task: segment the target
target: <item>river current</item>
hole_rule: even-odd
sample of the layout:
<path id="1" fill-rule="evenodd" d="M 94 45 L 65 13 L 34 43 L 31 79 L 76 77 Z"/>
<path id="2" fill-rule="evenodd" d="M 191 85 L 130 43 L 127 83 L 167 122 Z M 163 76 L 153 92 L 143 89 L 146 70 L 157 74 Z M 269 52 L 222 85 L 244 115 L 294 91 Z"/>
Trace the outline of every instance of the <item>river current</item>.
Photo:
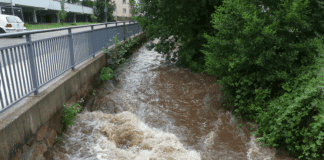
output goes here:
<path id="1" fill-rule="evenodd" d="M 149 51 L 144 45 L 130 57 L 133 61 L 123 65 L 124 69 L 119 68 L 120 73 L 116 79 L 105 82 L 88 103 L 85 110 L 79 114 L 74 126 L 70 127 L 61 140 L 50 152 L 55 160 L 156 160 L 278 160 L 292 160 L 285 152 L 276 157 L 274 148 L 262 147 L 256 142 L 256 138 L 249 133 L 256 130 L 250 127 L 258 128 L 256 124 L 250 126 L 251 122 L 235 121 L 232 109 L 224 109 L 221 102 L 221 86 L 217 84 L 215 77 L 199 73 L 192 73 L 189 69 L 185 69 L 165 61 L 162 55 L 154 51 Z M 157 43 L 157 39 L 146 43 Z M 236 128 L 241 122 L 243 126 Z"/>

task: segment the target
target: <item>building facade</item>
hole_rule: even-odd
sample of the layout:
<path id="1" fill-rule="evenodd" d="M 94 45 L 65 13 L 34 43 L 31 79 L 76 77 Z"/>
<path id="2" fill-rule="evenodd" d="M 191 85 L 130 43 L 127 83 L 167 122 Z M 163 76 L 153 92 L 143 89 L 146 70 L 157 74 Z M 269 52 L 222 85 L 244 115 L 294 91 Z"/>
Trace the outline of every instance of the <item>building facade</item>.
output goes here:
<path id="1" fill-rule="evenodd" d="M 129 0 L 111 0 L 112 3 L 113 1 L 116 5 L 116 7 L 113 12 L 113 15 L 117 21 L 121 21 L 123 20 L 122 17 L 124 17 L 126 21 L 131 20 L 132 20 L 131 15 L 132 17 L 130 5 L 129 4 Z"/>
<path id="2" fill-rule="evenodd" d="M 61 9 L 61 5 L 60 0 L 0 0 L 0 6 L 3 7 L 9 7 L 13 6 L 14 7 L 21 8 L 22 10 L 23 16 L 22 20 L 26 23 L 60 23 L 60 20 L 56 14 L 57 13 L 62 10 Z M 90 17 L 93 13 L 93 8 L 88 7 L 80 5 L 80 3 L 73 4 L 69 3 L 65 3 L 65 9 L 67 12 L 67 17 L 65 21 L 67 23 L 83 22 L 87 22 Z M 7 13 L 1 13 L 0 11 L 0 14 L 9 14 Z"/>

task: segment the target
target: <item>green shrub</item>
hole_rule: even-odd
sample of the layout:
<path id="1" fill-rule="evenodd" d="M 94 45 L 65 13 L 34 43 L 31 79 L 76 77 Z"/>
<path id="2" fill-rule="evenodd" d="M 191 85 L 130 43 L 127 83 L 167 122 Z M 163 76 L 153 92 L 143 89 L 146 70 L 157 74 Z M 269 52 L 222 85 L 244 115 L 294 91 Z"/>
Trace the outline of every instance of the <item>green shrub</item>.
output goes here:
<path id="1" fill-rule="evenodd" d="M 92 15 L 91 14 L 90 20 L 91 18 L 92 22 L 96 22 L 97 18 L 96 16 Z"/>
<path id="2" fill-rule="evenodd" d="M 283 87 L 287 92 L 282 96 L 272 99 L 264 112 L 260 112 L 256 119 L 259 124 L 259 128 L 255 134 L 263 133 L 262 137 L 258 139 L 258 141 L 273 147 L 280 147 L 290 151 L 292 157 L 305 158 L 309 159 L 311 157 L 318 159 L 324 159 L 324 153 L 322 149 L 324 145 L 323 140 L 324 135 L 323 131 L 324 123 L 324 101 L 322 103 L 324 87 L 324 79 L 323 81 L 324 74 L 322 70 L 324 61 L 318 57 L 318 62 L 310 67 L 305 67 L 305 71 L 300 73 L 300 76 L 296 77 L 292 82 L 288 82 L 283 85 Z M 323 58 L 324 54 L 320 57 Z"/>
<path id="3" fill-rule="evenodd" d="M 94 96 L 96 91 L 94 89 L 92 93 L 91 91 L 91 95 Z"/>
<path id="4" fill-rule="evenodd" d="M 127 28 L 125 31 L 126 32 L 127 32 L 126 36 L 126 40 L 128 37 L 129 39 L 128 42 L 125 43 L 121 45 L 120 43 L 121 43 L 118 39 L 117 35 L 113 38 L 114 44 L 114 49 L 113 47 L 110 51 L 108 48 L 103 47 L 102 50 L 109 55 L 111 60 L 112 60 L 111 64 L 113 65 L 113 69 L 117 68 L 119 65 L 129 61 L 124 58 L 127 52 L 130 52 L 132 46 L 139 41 L 140 37 L 136 37 L 135 39 L 129 38 L 131 35 L 131 32 L 128 32 Z"/>
<path id="5" fill-rule="evenodd" d="M 204 45 L 207 49 L 202 51 L 206 56 L 206 72 L 220 78 L 219 83 L 223 85 L 224 92 L 228 92 L 235 100 L 235 106 L 239 108 L 238 110 L 246 114 L 251 118 L 255 116 L 265 104 L 265 102 L 276 96 L 283 95 L 285 91 L 279 86 L 283 83 L 288 82 L 299 74 L 302 66 L 307 66 L 314 63 L 319 54 L 316 50 L 321 43 L 314 33 L 304 30 L 298 33 L 300 37 L 308 37 L 306 38 L 299 38 L 296 33 L 290 33 L 286 27 L 280 25 L 280 21 L 294 28 L 305 28 L 311 24 L 305 23 L 295 23 L 303 20 L 299 16 L 287 17 L 285 13 L 280 12 L 276 13 L 281 15 L 270 15 L 270 13 L 262 13 L 259 6 L 248 1 L 234 2 L 229 0 L 224 2 L 226 7 L 220 7 L 216 13 L 212 15 L 213 19 L 214 28 L 218 30 L 217 38 L 205 34 L 204 36 L 208 41 L 208 45 Z M 300 15 L 304 12 L 301 6 L 298 13 L 288 13 L 293 14 Z M 279 17 L 276 21 L 272 20 L 274 16 Z M 235 11 L 229 12 L 234 7 Z M 221 14 L 223 12 L 228 14 Z M 251 105 L 253 101 L 254 106 Z"/>
<path id="6" fill-rule="evenodd" d="M 76 103 L 77 104 L 73 103 L 71 105 L 67 107 L 63 104 L 62 108 L 63 112 L 62 122 L 64 125 L 66 130 L 66 127 L 67 129 L 69 125 L 74 125 L 74 120 L 75 120 L 78 118 L 76 117 L 77 113 L 78 113 L 82 111 L 82 106 L 80 104 Z M 80 103 L 84 102 L 83 97 L 79 103 Z"/>
<path id="7" fill-rule="evenodd" d="M 103 67 L 100 73 L 100 77 L 101 81 L 105 81 L 109 80 L 114 77 L 114 74 L 112 69 L 108 67 Z"/>
<path id="8" fill-rule="evenodd" d="M 240 112 L 246 120 L 256 120 L 260 127 L 258 133 L 263 133 L 263 138 L 258 139 L 269 146 L 285 148 L 291 152 L 295 158 L 319 158 L 319 153 L 323 153 L 323 142 L 321 138 L 324 133 L 318 130 L 324 124 L 323 120 L 311 121 L 311 116 L 319 117 L 323 112 L 323 105 L 320 101 L 320 89 L 323 85 L 322 80 L 316 78 L 314 71 L 319 71 L 321 67 L 314 70 L 315 65 L 320 65 L 318 61 L 319 55 L 323 53 L 323 38 L 319 39 L 313 31 L 320 32 L 324 29 L 321 25 L 324 12 L 317 1 L 313 0 L 307 1 L 298 0 L 294 1 L 282 0 L 263 0 L 264 6 L 268 6 L 270 10 L 262 13 L 258 2 L 246 0 L 225 0 L 223 6 L 216 9 L 216 13 L 212 14 L 212 23 L 215 30 L 213 37 L 205 33 L 204 36 L 208 42 L 202 51 L 206 56 L 206 72 L 220 79 L 216 82 L 223 86 L 223 92 L 233 99 L 225 98 L 226 104 L 233 101 L 235 112 Z M 296 103 L 303 104 L 306 108 L 296 111 Z M 304 72 L 310 73 L 310 77 L 303 77 Z M 316 128 L 310 128 L 312 124 Z"/>

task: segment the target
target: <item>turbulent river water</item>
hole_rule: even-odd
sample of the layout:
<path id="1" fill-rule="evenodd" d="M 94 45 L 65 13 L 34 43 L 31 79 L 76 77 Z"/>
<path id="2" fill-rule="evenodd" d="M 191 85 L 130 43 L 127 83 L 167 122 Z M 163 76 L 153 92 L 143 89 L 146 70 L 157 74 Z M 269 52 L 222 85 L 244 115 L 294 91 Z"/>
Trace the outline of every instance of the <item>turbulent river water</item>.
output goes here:
<path id="1" fill-rule="evenodd" d="M 235 121 L 232 110 L 223 108 L 220 100 L 221 92 L 221 86 L 216 84 L 216 79 L 209 75 L 198 73 L 193 73 L 188 69 L 183 69 L 171 63 L 165 62 L 163 56 L 153 50 L 149 51 L 144 45 L 130 57 L 133 61 L 128 64 L 124 64 L 120 74 L 115 81 L 111 80 L 104 83 L 88 103 L 85 110 L 79 114 L 74 126 L 70 127 L 61 140 L 50 152 L 55 160 L 114 160 L 210 160 L 274 160 L 279 159 L 292 160 L 284 151 L 276 158 L 274 148 L 262 147 L 257 143 L 255 137 L 250 135 L 250 122 Z M 236 128 L 240 122 L 243 126 Z M 148 43 L 157 43 L 157 40 Z M 254 123 L 253 127 L 258 128 Z"/>

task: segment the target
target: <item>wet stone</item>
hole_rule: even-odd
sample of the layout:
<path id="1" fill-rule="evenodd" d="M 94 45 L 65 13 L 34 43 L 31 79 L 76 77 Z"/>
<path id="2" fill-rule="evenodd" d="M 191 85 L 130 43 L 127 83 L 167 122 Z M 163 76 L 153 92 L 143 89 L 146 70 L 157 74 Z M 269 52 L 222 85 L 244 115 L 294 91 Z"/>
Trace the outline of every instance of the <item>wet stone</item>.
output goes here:
<path id="1" fill-rule="evenodd" d="M 39 129 L 36 134 L 36 137 L 37 141 L 40 141 L 44 139 L 46 135 L 47 131 L 47 126 L 46 125 L 42 125 Z"/>

